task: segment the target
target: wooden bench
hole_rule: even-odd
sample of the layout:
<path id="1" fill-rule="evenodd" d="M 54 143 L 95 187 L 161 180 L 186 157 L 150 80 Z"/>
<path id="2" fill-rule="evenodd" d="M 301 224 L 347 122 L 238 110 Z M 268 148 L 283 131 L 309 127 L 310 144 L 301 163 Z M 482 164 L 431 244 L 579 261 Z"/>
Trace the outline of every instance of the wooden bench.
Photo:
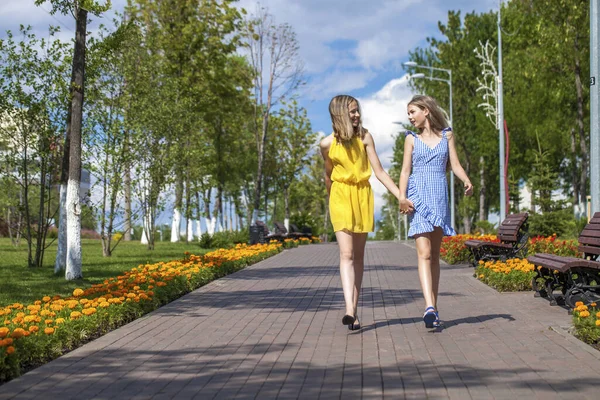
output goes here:
<path id="1" fill-rule="evenodd" d="M 556 305 L 564 300 L 565 305 L 574 309 L 576 302 L 580 301 L 587 305 L 593 302 L 600 301 L 600 262 L 598 258 L 600 254 L 600 212 L 596 212 L 582 231 L 578 239 L 579 244 L 578 250 L 583 253 L 583 258 L 558 256 L 552 254 L 538 253 L 533 256 L 528 257 L 528 261 L 536 266 L 536 275 L 533 279 L 532 284 L 537 296 L 547 297 L 552 305 Z M 561 290 L 562 296 L 553 294 L 555 290 Z"/>
<path id="2" fill-rule="evenodd" d="M 527 249 L 529 235 L 528 234 L 528 213 L 509 214 L 504 220 L 499 227 L 497 236 L 501 242 L 493 242 L 478 240 L 469 240 L 465 242 L 465 246 L 469 249 L 473 257 L 473 266 L 476 267 L 480 261 L 499 260 L 505 260 L 509 258 L 520 257 L 525 257 Z"/>
<path id="3" fill-rule="evenodd" d="M 260 242 L 263 243 L 267 243 L 271 241 L 272 240 L 283 241 L 284 237 L 282 234 L 276 233 L 271 233 L 268 228 L 266 224 L 262 221 L 257 220 L 254 224 L 263 230 L 263 234 Z"/>
<path id="4" fill-rule="evenodd" d="M 276 233 L 280 234 L 287 238 L 294 239 L 298 239 L 301 237 L 305 237 L 304 233 L 292 232 L 288 231 L 284 224 L 280 222 L 274 222 Z"/>

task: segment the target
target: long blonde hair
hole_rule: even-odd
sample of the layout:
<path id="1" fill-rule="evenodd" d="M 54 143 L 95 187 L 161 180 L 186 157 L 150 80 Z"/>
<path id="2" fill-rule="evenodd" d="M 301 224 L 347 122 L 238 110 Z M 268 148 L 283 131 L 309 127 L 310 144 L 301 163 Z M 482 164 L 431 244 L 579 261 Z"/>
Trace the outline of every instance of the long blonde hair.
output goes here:
<path id="1" fill-rule="evenodd" d="M 355 136 L 358 136 L 362 139 L 368 130 L 362 127 L 362 114 L 360 108 L 360 103 L 354 97 L 347 95 L 337 95 L 330 100 L 329 109 L 334 135 L 337 140 L 341 142 L 347 141 L 351 139 Z M 349 105 L 354 102 L 356 102 L 359 112 L 360 117 L 358 126 L 355 128 L 352 124 L 349 114 Z"/>
<path id="2" fill-rule="evenodd" d="M 423 110 L 427 109 L 429 113 L 426 118 L 429 120 L 430 128 L 436 133 L 441 131 L 449 126 L 448 121 L 448 116 L 446 112 L 440 107 L 434 98 L 429 96 L 423 95 L 415 95 L 408 104 L 407 107 L 413 105 Z"/>

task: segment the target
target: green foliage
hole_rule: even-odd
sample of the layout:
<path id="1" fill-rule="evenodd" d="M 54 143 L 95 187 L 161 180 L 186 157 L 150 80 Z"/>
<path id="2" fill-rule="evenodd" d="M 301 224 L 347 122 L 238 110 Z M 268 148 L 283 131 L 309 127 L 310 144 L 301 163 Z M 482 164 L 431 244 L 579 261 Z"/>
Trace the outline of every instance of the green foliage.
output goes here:
<path id="1" fill-rule="evenodd" d="M 217 232 L 212 235 L 205 233 L 202 234 L 199 241 L 199 247 L 203 249 L 217 249 L 221 248 L 228 249 L 233 247 L 237 244 L 248 243 L 249 239 L 249 232 L 247 228 L 239 231 L 227 231 Z"/>
<path id="2" fill-rule="evenodd" d="M 477 231 L 481 234 L 496 234 L 497 232 L 496 225 L 486 220 L 475 221 L 474 227 L 475 231 Z"/>
<path id="3" fill-rule="evenodd" d="M 576 222 L 571 209 L 568 208 L 564 209 L 552 211 L 540 214 L 531 213 L 528 220 L 529 224 L 529 231 L 531 236 L 551 236 L 555 234 L 560 237 L 568 236 L 572 237 L 576 227 Z"/>

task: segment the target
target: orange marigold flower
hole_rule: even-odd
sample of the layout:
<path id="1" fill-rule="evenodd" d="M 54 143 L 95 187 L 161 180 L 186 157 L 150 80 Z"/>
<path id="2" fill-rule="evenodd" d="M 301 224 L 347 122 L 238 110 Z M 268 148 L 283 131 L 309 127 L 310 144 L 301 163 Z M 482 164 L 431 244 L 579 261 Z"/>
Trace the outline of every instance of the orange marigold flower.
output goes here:
<path id="1" fill-rule="evenodd" d="M 575 303 L 575 305 L 576 307 L 584 305 L 585 304 L 581 301 L 579 301 Z"/>
<path id="2" fill-rule="evenodd" d="M 5 327 L 0 327 L 0 339 L 5 338 L 8 334 L 10 332 L 9 328 Z"/>
<path id="3" fill-rule="evenodd" d="M 594 302 L 593 302 L 589 305 L 592 307 L 596 307 L 598 305 Z"/>
<path id="4" fill-rule="evenodd" d="M 586 318 L 590 316 L 590 315 L 589 311 L 581 311 L 579 314 L 580 317 L 582 318 Z"/>
<path id="5" fill-rule="evenodd" d="M 73 320 L 80 318 L 82 316 L 81 312 L 77 311 L 73 311 L 72 313 L 71 311 L 70 318 Z"/>
<path id="6" fill-rule="evenodd" d="M 12 338 L 6 338 L 1 341 L 2 342 L 4 346 L 8 346 L 12 345 L 14 341 L 13 340 Z"/>
<path id="7" fill-rule="evenodd" d="M 110 303 L 108 301 L 104 301 L 100 303 L 99 306 L 99 307 L 106 308 L 110 306 Z"/>
<path id="8" fill-rule="evenodd" d="M 87 308 L 83 310 L 82 311 L 83 314 L 87 316 L 93 315 L 97 311 L 95 307 L 94 309 L 93 307 L 91 308 Z"/>
<path id="9" fill-rule="evenodd" d="M 50 335 L 54 333 L 55 331 L 55 329 L 51 327 L 48 327 L 44 329 L 44 333 L 47 335 Z"/>
<path id="10" fill-rule="evenodd" d="M 24 335 L 25 337 L 27 332 L 22 328 L 15 328 L 11 335 L 11 337 L 17 339 L 23 337 Z"/>
<path id="11" fill-rule="evenodd" d="M 42 299 L 43 301 L 47 303 L 48 302 L 52 299 L 48 296 L 44 296 Z"/>
<path id="12" fill-rule="evenodd" d="M 29 331 L 32 333 L 35 333 L 39 331 L 39 327 L 37 325 L 33 325 L 29 327 Z"/>
<path id="13" fill-rule="evenodd" d="M 12 346 L 10 346 L 6 348 L 6 353 L 9 355 L 14 353 L 15 352 L 15 348 Z"/>

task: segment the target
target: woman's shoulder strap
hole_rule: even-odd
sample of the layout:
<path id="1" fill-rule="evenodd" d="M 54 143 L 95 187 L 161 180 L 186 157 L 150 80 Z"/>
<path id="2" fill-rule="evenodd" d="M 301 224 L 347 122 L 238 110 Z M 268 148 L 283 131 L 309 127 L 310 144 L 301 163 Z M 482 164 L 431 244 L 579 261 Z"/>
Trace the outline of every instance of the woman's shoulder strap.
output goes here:
<path id="1" fill-rule="evenodd" d="M 447 136 L 445 135 L 449 132 L 452 132 L 452 128 L 451 127 L 447 127 L 442 130 L 442 135 L 445 136 Z"/>
<path id="2" fill-rule="evenodd" d="M 412 131 L 408 130 L 405 131 L 405 136 L 413 135 L 411 136 L 416 137 L 416 133 Z"/>

